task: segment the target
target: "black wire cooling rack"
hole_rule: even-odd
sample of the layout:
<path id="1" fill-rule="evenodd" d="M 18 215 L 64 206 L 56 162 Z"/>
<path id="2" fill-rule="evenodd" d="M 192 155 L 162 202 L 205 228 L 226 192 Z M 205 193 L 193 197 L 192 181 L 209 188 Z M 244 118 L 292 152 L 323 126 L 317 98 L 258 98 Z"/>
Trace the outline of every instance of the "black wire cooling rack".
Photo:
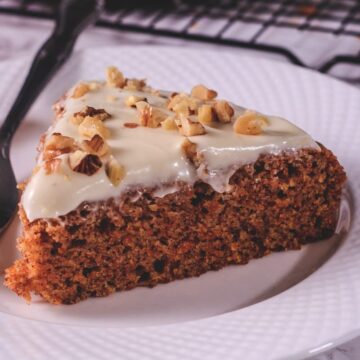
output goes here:
<path id="1" fill-rule="evenodd" d="M 134 0 L 127 2 L 114 0 L 106 2 L 106 10 L 98 23 L 99 26 L 132 32 L 148 33 L 156 35 L 240 47 L 268 52 L 283 56 L 295 64 L 314 68 L 322 72 L 328 72 L 337 65 L 344 64 L 360 65 L 360 0 L 315 0 L 311 1 L 287 0 L 182 0 L 164 0 L 158 1 Z M 53 18 L 56 11 L 57 1 L 35 1 L 0 0 L 0 13 L 4 13 L 43 18 Z M 315 51 L 307 49 L 307 42 L 315 42 L 315 49 L 326 51 L 331 55 L 320 62 L 315 59 L 306 61 L 306 52 L 310 53 Z M 292 43 L 287 43 L 287 39 L 292 39 Z"/>

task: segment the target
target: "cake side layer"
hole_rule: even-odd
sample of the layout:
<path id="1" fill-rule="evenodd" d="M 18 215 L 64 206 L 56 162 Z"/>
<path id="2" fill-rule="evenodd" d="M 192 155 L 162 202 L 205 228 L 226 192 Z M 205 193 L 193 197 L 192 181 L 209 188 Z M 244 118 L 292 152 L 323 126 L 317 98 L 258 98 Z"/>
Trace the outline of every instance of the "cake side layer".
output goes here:
<path id="1" fill-rule="evenodd" d="M 21 208 L 20 213 L 25 230 L 18 244 L 23 257 L 6 271 L 5 281 L 7 286 L 21 296 L 29 300 L 31 292 L 39 294 L 50 303 L 74 303 L 91 296 L 105 296 L 117 290 L 124 290 L 139 286 L 152 286 L 161 283 L 192 276 L 197 276 L 209 270 L 217 270 L 229 264 L 245 264 L 251 259 L 264 256 L 272 251 L 298 249 L 304 244 L 329 237 L 334 232 L 342 189 L 345 179 L 344 171 L 330 151 L 321 146 L 321 151 L 310 149 L 299 150 L 298 154 L 263 155 L 254 163 L 243 166 L 230 178 L 231 192 L 219 193 L 206 183 L 198 181 L 192 186 L 184 184 L 179 191 L 159 198 L 146 191 L 135 202 L 128 198 L 120 202 L 114 199 L 92 203 L 84 203 L 71 213 L 55 219 L 29 221 Z"/>

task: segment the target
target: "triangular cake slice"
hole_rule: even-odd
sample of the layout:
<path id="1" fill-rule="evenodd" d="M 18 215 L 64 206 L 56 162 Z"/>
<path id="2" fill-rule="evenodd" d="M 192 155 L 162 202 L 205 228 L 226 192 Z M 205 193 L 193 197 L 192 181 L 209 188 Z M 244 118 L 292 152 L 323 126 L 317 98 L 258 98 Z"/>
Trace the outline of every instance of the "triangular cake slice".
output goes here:
<path id="1" fill-rule="evenodd" d="M 332 153 L 290 122 L 275 116 L 267 116 L 217 98 L 217 93 L 202 85 L 195 86 L 190 94 L 165 92 L 151 88 L 142 80 L 125 78 L 117 68 L 107 68 L 107 81 L 79 82 L 55 106 L 56 120 L 41 140 L 38 162 L 30 179 L 24 185 L 19 211 L 24 230 L 17 242 L 22 256 L 6 272 L 5 285 L 29 301 L 32 293 L 41 295 L 47 302 L 69 304 L 94 296 L 104 296 L 119 290 L 125 290 L 140 286 L 149 286 L 198 275 L 210 270 L 217 270 L 229 264 L 242 264 L 275 251 L 299 249 L 301 245 L 330 237 L 335 230 L 342 189 L 345 179 L 344 171 Z"/>

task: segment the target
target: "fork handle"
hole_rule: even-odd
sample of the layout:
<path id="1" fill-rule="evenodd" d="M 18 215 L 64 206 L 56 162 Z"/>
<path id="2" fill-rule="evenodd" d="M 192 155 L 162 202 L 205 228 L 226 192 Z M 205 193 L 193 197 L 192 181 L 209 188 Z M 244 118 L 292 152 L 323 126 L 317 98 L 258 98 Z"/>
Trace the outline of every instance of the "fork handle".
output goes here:
<path id="1" fill-rule="evenodd" d="M 51 35 L 38 51 L 33 61 L 27 76 L 18 95 L 9 112 L 0 130 L 0 151 L 4 157 L 9 157 L 9 150 L 12 137 L 26 114 L 43 89 L 57 71 L 70 55 L 78 35 L 89 25 L 96 21 L 100 13 L 103 3 L 102 1 L 94 0 L 63 0 L 60 5 L 55 27 Z"/>

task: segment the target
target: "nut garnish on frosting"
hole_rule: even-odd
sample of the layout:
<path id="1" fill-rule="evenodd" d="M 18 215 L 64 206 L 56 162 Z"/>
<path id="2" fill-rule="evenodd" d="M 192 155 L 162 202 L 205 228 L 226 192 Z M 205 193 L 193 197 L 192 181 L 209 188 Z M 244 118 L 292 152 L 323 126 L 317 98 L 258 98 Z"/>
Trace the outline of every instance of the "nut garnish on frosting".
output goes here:
<path id="1" fill-rule="evenodd" d="M 190 119 L 190 118 L 186 116 L 181 114 L 180 117 L 180 124 L 178 125 L 180 134 L 184 136 L 191 136 L 202 135 L 206 133 L 204 126 L 199 122 L 194 121 Z"/>
<path id="2" fill-rule="evenodd" d="M 93 154 L 89 154 L 80 150 L 78 150 L 70 154 L 69 159 L 69 164 L 71 169 L 76 172 L 90 176 L 97 172 L 101 168 L 102 164 L 101 160 L 98 156 Z"/>
<path id="3" fill-rule="evenodd" d="M 189 161 L 193 164 L 197 166 L 199 165 L 199 162 L 197 156 L 197 148 L 196 144 L 192 142 L 187 138 L 185 138 L 182 143 L 181 146 L 183 152 Z"/>
<path id="4" fill-rule="evenodd" d="M 177 124 L 175 120 L 175 116 L 170 116 L 161 122 L 161 124 L 162 128 L 166 130 L 177 130 L 178 128 Z"/>
<path id="5" fill-rule="evenodd" d="M 53 133 L 46 141 L 44 148 L 43 155 L 44 160 L 49 160 L 63 154 L 69 153 L 75 150 L 76 146 L 75 140 L 70 137 L 61 135 L 60 133 Z"/>
<path id="6" fill-rule="evenodd" d="M 81 97 L 83 96 L 90 91 L 90 89 L 89 85 L 83 83 L 79 83 L 74 90 L 72 97 L 76 99 Z"/>
<path id="7" fill-rule="evenodd" d="M 109 179 L 114 186 L 118 186 L 125 175 L 125 171 L 123 166 L 119 164 L 117 160 L 113 158 L 109 160 L 110 161 L 106 164 L 105 169 L 106 173 Z"/>
<path id="8" fill-rule="evenodd" d="M 198 110 L 198 121 L 204 125 L 209 125 L 215 121 L 216 119 L 216 114 L 214 108 L 211 106 L 213 105 L 206 104 L 202 105 L 201 105 Z"/>
<path id="9" fill-rule="evenodd" d="M 71 118 L 71 122 L 75 124 L 75 125 L 79 125 L 87 116 L 99 119 L 99 120 L 103 121 L 109 118 L 110 118 L 110 114 L 108 113 L 103 109 L 96 109 L 90 106 L 87 106 L 79 112 L 76 112 Z"/>
<path id="10" fill-rule="evenodd" d="M 144 79 L 126 79 L 124 89 L 126 90 L 139 91 L 143 91 L 145 86 L 146 86 L 146 83 Z"/>
<path id="11" fill-rule="evenodd" d="M 227 123 L 231 122 L 231 120 L 234 114 L 234 110 L 229 104 L 229 103 L 223 100 L 217 100 L 219 101 L 215 101 L 214 109 L 218 120 L 222 123 Z"/>
<path id="12" fill-rule="evenodd" d="M 126 80 L 122 72 L 119 71 L 116 67 L 112 66 L 111 66 L 106 69 L 106 84 L 111 87 L 114 87 L 123 88 L 126 82 Z"/>
<path id="13" fill-rule="evenodd" d="M 233 126 L 234 131 L 239 134 L 250 135 L 258 135 L 262 133 L 264 127 L 268 125 L 268 121 L 266 117 L 254 111 L 250 110 L 246 110 L 244 114 L 240 115 L 236 120 Z"/>
<path id="14" fill-rule="evenodd" d="M 109 153 L 109 147 L 101 136 L 97 134 L 96 134 L 89 140 L 84 140 L 82 143 L 82 148 L 87 152 L 93 154 L 95 154 L 101 157 L 104 156 Z"/>
<path id="15" fill-rule="evenodd" d="M 152 128 L 156 128 L 159 127 L 161 122 L 166 119 L 167 115 L 163 110 L 150 106 L 147 102 L 143 101 L 139 101 L 135 103 L 139 116 L 139 121 L 141 126 Z"/>
<path id="16" fill-rule="evenodd" d="M 90 138 L 97 134 L 106 139 L 110 137 L 110 131 L 104 124 L 102 120 L 101 120 L 97 117 L 86 116 L 82 122 L 80 124 L 78 130 L 80 135 Z"/>
<path id="17" fill-rule="evenodd" d="M 128 96 L 125 101 L 126 106 L 135 108 L 136 107 L 136 103 L 141 102 L 139 101 L 146 102 L 146 99 L 147 98 L 134 95 L 130 95 L 132 96 Z"/>
<path id="18" fill-rule="evenodd" d="M 211 100 L 217 97 L 217 92 L 213 90 L 209 89 L 205 86 L 201 84 L 194 86 L 191 91 L 191 94 L 192 96 L 201 100 Z"/>
<path id="19" fill-rule="evenodd" d="M 198 100 L 189 96 L 188 95 L 183 93 L 179 94 L 175 93 L 171 95 L 167 108 L 172 111 L 173 111 L 177 114 L 192 115 L 193 113 L 194 115 L 197 110 L 199 103 L 198 105 Z"/>

